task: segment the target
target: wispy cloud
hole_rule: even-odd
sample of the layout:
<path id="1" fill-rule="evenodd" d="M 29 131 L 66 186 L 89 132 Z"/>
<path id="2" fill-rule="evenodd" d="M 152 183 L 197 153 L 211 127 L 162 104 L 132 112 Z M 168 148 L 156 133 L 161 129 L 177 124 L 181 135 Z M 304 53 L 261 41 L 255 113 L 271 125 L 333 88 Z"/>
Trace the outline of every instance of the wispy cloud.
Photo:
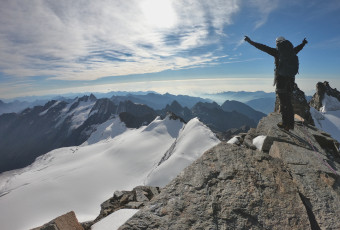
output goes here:
<path id="1" fill-rule="evenodd" d="M 260 16 L 258 20 L 255 23 L 255 29 L 256 29 L 264 25 L 267 21 L 270 14 L 273 11 L 278 8 L 279 4 L 279 0 L 249 0 L 249 3 L 251 7 L 257 8 L 258 12 Z"/>
<path id="2" fill-rule="evenodd" d="M 2 6 L 0 10 L 0 53 L 0 71 L 8 75 L 19 77 L 34 76 L 50 76 L 51 78 L 71 80 L 93 80 L 101 77 L 108 76 L 156 72 L 168 69 L 176 69 L 187 68 L 191 66 L 212 64 L 219 57 L 204 49 L 195 56 L 187 55 L 188 51 L 217 43 L 226 25 L 231 24 L 233 15 L 239 11 L 239 0 L 222 0 L 204 1 L 188 0 L 184 1 L 164 0 L 121 0 L 111 1 L 107 0 L 99 1 L 46 1 L 36 0 L 23 2 L 18 0 L 7 0 L 2 2 Z"/>

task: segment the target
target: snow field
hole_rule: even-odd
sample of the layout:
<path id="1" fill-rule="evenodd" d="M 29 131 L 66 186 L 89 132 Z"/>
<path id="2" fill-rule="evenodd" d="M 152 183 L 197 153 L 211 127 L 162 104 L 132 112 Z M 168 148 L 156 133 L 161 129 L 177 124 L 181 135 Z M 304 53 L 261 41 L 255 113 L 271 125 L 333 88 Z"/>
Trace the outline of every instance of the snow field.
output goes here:
<path id="1" fill-rule="evenodd" d="M 145 181 L 158 186 L 162 186 L 166 184 L 191 162 L 199 157 L 205 151 L 219 142 L 212 132 L 197 119 L 193 119 L 186 125 L 177 120 L 163 119 L 157 118 L 147 126 L 136 129 L 128 129 L 120 122 L 119 118 L 115 118 L 98 126 L 96 131 L 92 134 L 88 141 L 81 146 L 67 147 L 54 150 L 40 157 L 31 165 L 26 168 L 0 174 L 1 185 L 0 190 L 0 229 L 13 230 L 28 229 L 39 226 L 71 210 L 75 211 L 77 217 L 80 222 L 92 220 L 99 214 L 100 204 L 111 197 L 115 190 L 130 190 L 139 185 L 143 185 Z M 157 168 L 157 166 L 166 152 L 172 152 L 171 156 Z M 169 151 L 171 145 L 175 147 Z"/>
<path id="2" fill-rule="evenodd" d="M 138 211 L 137 209 L 121 209 L 111 214 L 105 218 L 95 224 L 91 227 L 91 230 L 116 230 L 122 225 Z"/>
<path id="3" fill-rule="evenodd" d="M 340 103 L 336 98 L 326 95 L 325 95 L 323 100 L 322 102 L 322 106 L 319 111 L 312 107 L 310 109 L 315 125 L 318 129 L 322 130 L 328 133 L 335 139 L 339 142 L 340 142 Z"/>

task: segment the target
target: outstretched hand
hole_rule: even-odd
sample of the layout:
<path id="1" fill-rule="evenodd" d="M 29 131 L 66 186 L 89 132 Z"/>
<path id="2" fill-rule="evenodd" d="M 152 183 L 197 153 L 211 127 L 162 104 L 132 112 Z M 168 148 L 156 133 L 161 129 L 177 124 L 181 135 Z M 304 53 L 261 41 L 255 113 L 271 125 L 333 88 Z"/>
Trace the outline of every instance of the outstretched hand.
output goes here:
<path id="1" fill-rule="evenodd" d="M 248 36 L 244 36 L 244 41 L 250 42 L 251 40 Z"/>
<path id="2" fill-rule="evenodd" d="M 309 42 L 305 39 L 307 38 L 304 38 L 303 43 L 306 44 Z"/>

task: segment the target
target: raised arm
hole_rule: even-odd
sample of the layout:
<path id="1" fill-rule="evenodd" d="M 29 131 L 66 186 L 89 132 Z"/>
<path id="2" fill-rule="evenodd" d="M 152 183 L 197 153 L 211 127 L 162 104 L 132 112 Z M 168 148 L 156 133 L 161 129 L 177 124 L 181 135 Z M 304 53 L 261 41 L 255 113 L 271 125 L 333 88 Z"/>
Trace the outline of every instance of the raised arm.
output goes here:
<path id="1" fill-rule="evenodd" d="M 308 42 L 306 39 L 305 37 L 301 44 L 295 47 L 294 46 L 294 50 L 296 54 L 299 53 Z"/>
<path id="2" fill-rule="evenodd" d="M 270 55 L 275 57 L 277 54 L 277 49 L 267 46 L 263 44 L 252 41 L 248 36 L 245 36 L 244 40 L 248 42 L 250 44 L 262 51 L 268 53 Z"/>

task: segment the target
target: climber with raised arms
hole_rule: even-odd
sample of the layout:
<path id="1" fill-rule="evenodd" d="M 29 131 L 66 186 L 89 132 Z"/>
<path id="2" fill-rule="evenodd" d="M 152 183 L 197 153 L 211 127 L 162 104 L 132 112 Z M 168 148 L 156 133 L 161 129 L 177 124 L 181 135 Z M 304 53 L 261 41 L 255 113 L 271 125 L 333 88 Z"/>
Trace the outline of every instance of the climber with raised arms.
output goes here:
<path id="1" fill-rule="evenodd" d="M 299 66 L 299 61 L 297 55 L 303 48 L 307 43 L 306 37 L 299 46 L 294 47 L 290 41 L 281 36 L 276 39 L 276 49 L 253 41 L 247 36 L 243 39 L 255 47 L 262 51 L 267 53 L 275 58 L 275 72 L 274 85 L 276 85 L 276 94 L 278 95 L 280 103 L 280 110 L 282 117 L 282 121 L 277 124 L 279 128 L 281 128 L 287 131 L 294 129 L 294 113 L 292 104 L 291 100 L 291 96 L 293 91 L 295 80 L 295 76 L 298 72 Z"/>

